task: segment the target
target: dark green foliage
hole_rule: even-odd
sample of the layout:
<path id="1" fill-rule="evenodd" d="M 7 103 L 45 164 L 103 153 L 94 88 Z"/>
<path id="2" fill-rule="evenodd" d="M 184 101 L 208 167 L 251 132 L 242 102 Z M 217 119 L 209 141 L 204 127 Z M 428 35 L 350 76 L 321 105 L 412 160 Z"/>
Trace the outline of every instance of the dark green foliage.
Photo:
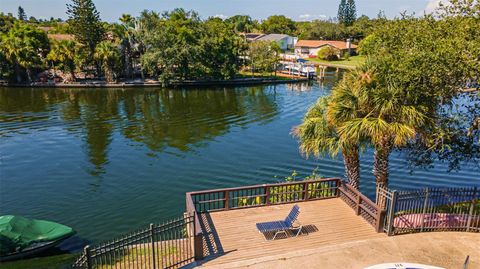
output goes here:
<path id="1" fill-rule="evenodd" d="M 186 11 L 182 9 L 178 9 L 159 15 L 153 12 L 143 12 L 139 19 L 142 26 L 139 32 L 139 38 L 146 49 L 141 58 L 143 68 L 150 76 L 157 77 L 164 85 L 174 81 L 179 81 L 203 79 L 227 79 L 233 77 L 239 66 L 237 59 L 243 46 L 242 40 L 227 23 L 217 18 L 201 21 L 197 13 L 192 11 Z"/>
<path id="2" fill-rule="evenodd" d="M 255 72 L 270 72 L 274 71 L 277 64 L 279 60 L 279 54 L 281 50 L 276 42 L 261 41 L 257 41 L 249 44 L 249 48 L 247 53 L 249 60 L 248 64 L 251 70 Z"/>
<path id="3" fill-rule="evenodd" d="M 24 10 L 20 5 L 18 8 L 18 20 L 25 21 L 27 20 L 27 16 Z"/>
<path id="4" fill-rule="evenodd" d="M 264 33 L 269 34 L 271 33 L 284 34 L 292 35 L 296 29 L 296 26 L 294 21 L 282 15 L 274 15 L 269 17 L 264 21 L 262 22 L 261 27 Z"/>
<path id="5" fill-rule="evenodd" d="M 317 56 L 320 60 L 321 59 L 329 61 L 334 61 L 339 59 L 339 57 L 340 51 L 330 46 L 325 46 L 318 51 Z"/>
<path id="6" fill-rule="evenodd" d="M 462 7 L 469 12 L 477 8 L 477 15 L 447 14 L 439 20 L 429 15 L 423 18 L 406 17 L 386 23 L 384 27 L 377 30 L 368 42 L 368 54 L 372 54 L 369 61 L 375 66 L 379 76 L 386 83 L 394 83 L 405 91 L 409 103 L 427 110 L 429 116 L 432 120 L 426 123 L 416 141 L 411 144 L 412 149 L 410 157 L 415 164 L 429 164 L 432 158 L 439 158 L 449 163 L 452 169 L 459 167 L 461 161 L 470 161 L 478 164 L 480 160 L 480 131 L 477 123 L 480 116 L 480 99 L 478 93 L 464 94 L 460 90 L 467 87 L 467 82 L 473 80 L 478 86 L 480 65 L 479 57 L 480 53 L 480 19 L 478 6 Z"/>
<path id="7" fill-rule="evenodd" d="M 8 32 L 13 26 L 13 25 L 16 20 L 16 18 L 11 15 L 13 14 L 9 14 L 5 15 L 4 13 L 0 13 L 0 34 Z"/>
<path id="8" fill-rule="evenodd" d="M 349 36 L 348 30 L 344 25 L 333 22 L 327 21 L 316 20 L 311 22 L 307 22 L 297 23 L 297 32 L 299 39 L 320 40 L 340 40 L 344 39 Z"/>
<path id="9" fill-rule="evenodd" d="M 99 13 L 96 8 L 92 0 L 72 0 L 72 4 L 67 4 L 67 14 L 69 18 L 68 22 L 77 41 L 83 45 L 88 49 L 90 58 L 92 58 L 95 51 L 96 46 L 104 39 L 105 31 L 101 22 Z"/>
<path id="10" fill-rule="evenodd" d="M 251 18 L 250 16 L 246 15 L 236 15 L 224 20 L 228 23 L 232 25 L 235 31 L 239 33 L 243 32 L 247 33 L 248 32 L 252 32 L 257 26 L 258 28 L 258 23 Z"/>

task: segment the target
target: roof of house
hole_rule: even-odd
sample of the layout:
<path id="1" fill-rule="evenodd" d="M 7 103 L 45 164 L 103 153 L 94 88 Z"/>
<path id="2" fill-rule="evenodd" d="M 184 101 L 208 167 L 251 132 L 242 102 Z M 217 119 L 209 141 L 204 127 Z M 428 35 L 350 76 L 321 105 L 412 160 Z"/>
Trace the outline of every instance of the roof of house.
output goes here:
<path id="1" fill-rule="evenodd" d="M 289 37 L 289 35 L 283 34 L 268 34 L 257 38 L 256 41 L 279 41 L 285 38 Z"/>
<path id="2" fill-rule="evenodd" d="M 65 40 L 73 40 L 75 39 L 74 35 L 68 34 L 48 34 L 48 38 L 54 40 L 60 41 Z"/>
<path id="3" fill-rule="evenodd" d="M 343 41 L 323 40 L 300 40 L 296 43 L 295 47 L 300 47 L 317 48 L 322 46 L 329 45 L 335 47 L 339 49 L 347 49 L 347 42 Z M 357 48 L 357 45 L 352 44 L 350 48 Z"/>

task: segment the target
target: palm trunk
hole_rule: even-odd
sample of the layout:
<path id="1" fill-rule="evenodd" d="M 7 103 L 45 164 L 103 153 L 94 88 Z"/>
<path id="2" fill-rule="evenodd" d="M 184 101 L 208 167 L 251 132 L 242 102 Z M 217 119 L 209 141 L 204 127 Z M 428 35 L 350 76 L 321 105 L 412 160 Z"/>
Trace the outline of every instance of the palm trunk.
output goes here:
<path id="1" fill-rule="evenodd" d="M 15 72 L 17 83 L 21 83 L 22 82 L 21 69 L 18 63 L 15 63 Z"/>
<path id="2" fill-rule="evenodd" d="M 27 77 L 28 81 L 28 83 L 32 83 L 33 81 L 32 77 L 32 73 L 30 69 L 31 68 L 26 68 Z"/>
<path id="3" fill-rule="evenodd" d="M 358 147 L 354 146 L 352 149 L 346 150 L 345 149 L 342 151 L 344 162 L 346 176 L 348 180 L 350 185 L 356 189 L 359 189 L 360 181 L 360 164 Z"/>
<path id="4" fill-rule="evenodd" d="M 392 150 L 392 143 L 390 138 L 384 137 L 376 147 L 374 155 L 374 168 L 373 172 L 376 179 L 376 183 L 377 187 L 385 188 L 388 186 L 389 168 L 389 156 Z"/>

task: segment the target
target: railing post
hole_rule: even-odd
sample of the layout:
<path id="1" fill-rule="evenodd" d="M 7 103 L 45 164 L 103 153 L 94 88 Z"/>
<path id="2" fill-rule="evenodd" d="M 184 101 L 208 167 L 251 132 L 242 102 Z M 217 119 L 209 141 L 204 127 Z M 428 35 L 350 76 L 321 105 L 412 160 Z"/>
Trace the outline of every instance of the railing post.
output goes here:
<path id="1" fill-rule="evenodd" d="M 475 200 L 477 193 L 477 188 L 475 187 L 474 186 L 473 197 L 472 201 L 470 205 L 468 218 L 467 223 L 466 231 L 469 232 L 472 225 L 471 223 L 473 218 L 474 211 L 476 204 L 476 198 Z"/>
<path id="2" fill-rule="evenodd" d="M 155 249 L 154 232 L 154 225 L 152 222 L 150 225 L 150 231 L 151 243 L 152 253 L 153 269 L 156 269 L 156 260 Z"/>
<path id="3" fill-rule="evenodd" d="M 303 196 L 304 200 L 303 198 L 304 201 L 308 201 L 309 197 L 308 190 L 308 182 L 306 181 L 305 180 L 303 184 L 304 192 L 304 198 Z"/>
<path id="4" fill-rule="evenodd" d="M 194 219 L 193 217 L 194 225 L 194 229 L 193 233 L 194 237 L 194 257 L 195 261 L 202 260 L 203 258 L 203 240 L 202 235 L 201 233 L 197 234 L 197 226 L 196 228 L 197 216 L 199 214 L 194 214 Z"/>
<path id="5" fill-rule="evenodd" d="M 225 210 L 229 210 L 229 192 L 227 189 L 224 193 L 225 200 L 224 203 L 224 208 Z"/>
<path id="6" fill-rule="evenodd" d="M 378 233 L 382 232 L 383 228 L 384 222 L 386 211 L 380 208 L 377 212 L 377 220 L 376 227 L 377 233 Z"/>
<path id="7" fill-rule="evenodd" d="M 398 194 L 396 190 L 392 191 L 392 196 L 389 209 L 388 208 L 387 225 L 387 235 L 389 236 L 393 235 L 393 229 L 396 205 L 398 196 Z"/>
<path id="8" fill-rule="evenodd" d="M 87 269 L 92 269 L 93 267 L 91 257 L 90 246 L 88 245 L 86 246 L 85 246 L 84 250 L 86 258 L 86 263 Z"/>
<path id="9" fill-rule="evenodd" d="M 265 196 L 265 204 L 268 205 L 270 204 L 270 189 L 268 185 L 264 185 L 265 191 L 264 190 Z"/>
<path id="10" fill-rule="evenodd" d="M 426 209 L 428 204 L 428 200 L 429 190 L 427 186 L 426 191 L 426 193 L 423 207 L 421 220 L 422 220 L 420 232 L 423 232 L 424 228 L 424 222 L 425 224 L 424 220 L 426 212 Z"/>
<path id="11" fill-rule="evenodd" d="M 339 179 L 336 180 L 335 196 L 336 197 L 340 197 L 340 193 L 339 188 L 341 187 L 342 183 L 343 182 Z"/>
<path id="12" fill-rule="evenodd" d="M 361 210 L 360 206 L 362 199 L 361 201 L 361 197 L 360 193 L 357 194 L 356 209 L 356 215 L 360 215 L 360 208 Z"/>

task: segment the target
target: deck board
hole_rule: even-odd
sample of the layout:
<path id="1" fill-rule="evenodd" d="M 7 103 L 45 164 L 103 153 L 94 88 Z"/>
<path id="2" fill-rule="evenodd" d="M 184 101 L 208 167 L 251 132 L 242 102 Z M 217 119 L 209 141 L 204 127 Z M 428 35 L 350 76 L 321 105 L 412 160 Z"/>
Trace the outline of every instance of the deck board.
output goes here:
<path id="1" fill-rule="evenodd" d="M 298 219 L 303 225 L 308 227 L 309 233 L 304 233 L 298 237 L 290 237 L 273 241 L 268 241 L 256 229 L 255 223 L 284 219 L 291 209 L 291 204 L 225 211 L 203 214 L 201 224 L 208 234 L 204 244 L 206 248 L 206 254 L 213 258 L 207 259 L 203 266 L 213 265 L 286 253 L 293 251 L 304 250 L 361 240 L 387 237 L 382 233 L 377 233 L 372 226 L 359 216 L 356 216 L 353 210 L 339 198 L 304 202 L 298 203 L 301 211 Z"/>

